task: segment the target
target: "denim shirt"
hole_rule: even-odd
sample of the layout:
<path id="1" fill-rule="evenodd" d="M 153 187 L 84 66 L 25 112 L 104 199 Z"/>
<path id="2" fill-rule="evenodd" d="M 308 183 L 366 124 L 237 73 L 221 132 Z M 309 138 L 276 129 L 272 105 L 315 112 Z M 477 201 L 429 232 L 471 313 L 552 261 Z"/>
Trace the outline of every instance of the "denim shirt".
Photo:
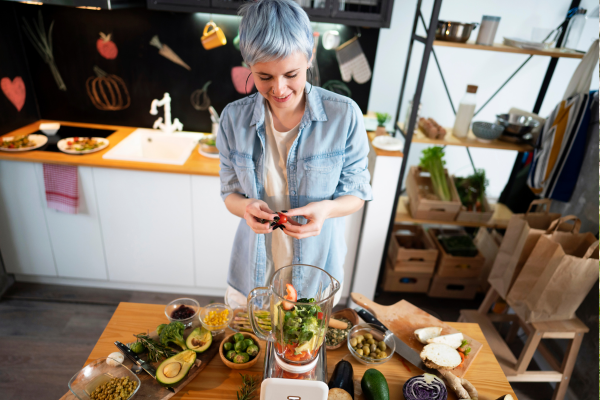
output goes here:
<path id="1" fill-rule="evenodd" d="M 310 87 L 306 84 L 306 107 L 300 123 L 298 136 L 290 148 L 286 165 L 291 208 L 300 208 L 312 202 L 335 199 L 341 196 L 352 195 L 364 200 L 372 199 L 367 157 L 370 149 L 361 111 L 353 100 L 318 87 Z M 264 168 L 266 144 L 265 131 L 265 98 L 258 94 L 228 104 L 222 112 L 216 144 L 220 154 L 220 170 L 221 196 L 223 200 L 232 193 L 239 193 L 247 197 L 264 200 L 265 194 L 264 185 L 266 172 Z M 255 233 L 242 218 L 236 233 L 231 255 L 228 277 L 229 285 L 246 295 L 254 288 L 267 284 L 265 235 Z M 344 217 L 325 220 L 319 235 L 303 239 L 293 239 L 293 262 L 321 267 L 342 283 L 344 276 L 343 266 L 347 250 L 344 235 Z M 303 224 L 308 223 L 304 217 L 297 217 L 297 221 Z"/>

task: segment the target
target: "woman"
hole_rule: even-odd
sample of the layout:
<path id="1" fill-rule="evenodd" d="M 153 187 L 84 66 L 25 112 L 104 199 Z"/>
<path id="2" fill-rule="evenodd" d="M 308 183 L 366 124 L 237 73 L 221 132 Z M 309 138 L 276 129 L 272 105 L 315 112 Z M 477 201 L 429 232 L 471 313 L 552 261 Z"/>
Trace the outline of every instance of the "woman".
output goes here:
<path id="1" fill-rule="evenodd" d="M 243 16 L 240 27 L 240 50 L 245 61 L 250 67 L 258 93 L 228 104 L 222 113 L 217 142 L 220 155 L 221 195 L 228 210 L 241 218 L 232 250 L 228 280 L 228 296 L 235 295 L 245 301 L 238 291 L 245 296 L 255 287 L 265 286 L 275 270 L 294 263 L 314 265 L 324 269 L 343 283 L 343 265 L 346 252 L 343 217 L 359 210 L 366 200 L 371 200 L 370 176 L 367 167 L 368 141 L 360 108 L 350 99 L 306 83 L 307 73 L 312 60 L 313 35 L 309 19 L 301 7 L 291 0 L 262 0 L 243 5 L 239 12 Z M 282 209 L 289 218 L 282 228 L 273 230 L 269 222 L 261 223 L 260 219 L 273 220 Z"/>

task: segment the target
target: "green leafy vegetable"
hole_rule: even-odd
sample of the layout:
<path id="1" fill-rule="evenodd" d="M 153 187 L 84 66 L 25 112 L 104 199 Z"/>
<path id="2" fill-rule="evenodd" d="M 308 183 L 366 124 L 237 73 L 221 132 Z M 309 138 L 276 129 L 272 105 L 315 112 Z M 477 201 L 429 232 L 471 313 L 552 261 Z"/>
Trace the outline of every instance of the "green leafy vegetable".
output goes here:
<path id="1" fill-rule="evenodd" d="M 285 311 L 283 327 L 284 340 L 286 344 L 296 344 L 301 345 L 311 340 L 313 336 L 319 333 L 319 323 L 317 318 L 321 310 L 320 306 L 309 304 L 311 303 L 316 303 L 314 298 L 303 298 L 298 300 L 299 303 L 310 303 L 305 305 L 296 305 L 292 311 Z"/>
<path id="2" fill-rule="evenodd" d="M 488 184 L 488 180 L 486 178 L 484 169 L 479 169 L 473 174 L 465 178 L 457 177 L 455 179 L 455 184 L 460 198 L 463 205 L 466 206 L 468 211 L 480 211 L 478 212 L 489 211 L 484 209 L 485 188 Z"/>
<path id="3" fill-rule="evenodd" d="M 422 156 L 420 160 L 420 167 L 424 170 L 430 173 L 433 187 L 435 194 L 443 201 L 452 201 L 452 195 L 448 186 L 446 175 L 444 168 L 445 162 L 443 159 L 444 153 L 443 148 L 434 146 L 434 147 L 427 148 L 422 151 Z"/>
<path id="4" fill-rule="evenodd" d="M 188 350 L 183 337 L 183 333 L 185 329 L 185 325 L 180 322 L 175 321 L 168 324 L 162 324 L 157 327 L 157 333 L 159 336 L 161 342 L 164 346 L 168 346 L 170 342 L 173 343 L 180 347 L 184 350 Z"/>

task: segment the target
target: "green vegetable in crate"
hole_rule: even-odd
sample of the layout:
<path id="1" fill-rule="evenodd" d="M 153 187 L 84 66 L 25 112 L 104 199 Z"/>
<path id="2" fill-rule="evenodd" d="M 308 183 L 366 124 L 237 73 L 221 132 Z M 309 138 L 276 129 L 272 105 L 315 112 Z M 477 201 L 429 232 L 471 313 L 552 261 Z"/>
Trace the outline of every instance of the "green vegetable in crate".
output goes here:
<path id="1" fill-rule="evenodd" d="M 184 350 L 188 350 L 183 337 L 183 333 L 185 329 L 185 325 L 183 323 L 174 321 L 168 324 L 162 324 L 157 327 L 157 333 L 159 336 L 160 340 L 163 345 L 168 346 L 171 342 L 182 348 Z"/>
<path id="2" fill-rule="evenodd" d="M 444 153 L 443 148 L 434 146 L 434 147 L 427 148 L 422 151 L 422 156 L 420 160 L 420 167 L 425 171 L 429 172 L 431 176 L 431 180 L 435 194 L 443 201 L 452 201 L 452 193 L 449 189 L 444 168 L 445 161 L 443 159 Z"/>
<path id="3" fill-rule="evenodd" d="M 488 180 L 486 178 L 484 169 L 478 169 L 475 173 L 465 178 L 459 177 L 455 177 L 455 185 L 460 198 L 463 205 L 466 206 L 468 211 L 484 212 L 489 210 L 484 209 L 485 201 L 485 189 L 488 184 Z"/>

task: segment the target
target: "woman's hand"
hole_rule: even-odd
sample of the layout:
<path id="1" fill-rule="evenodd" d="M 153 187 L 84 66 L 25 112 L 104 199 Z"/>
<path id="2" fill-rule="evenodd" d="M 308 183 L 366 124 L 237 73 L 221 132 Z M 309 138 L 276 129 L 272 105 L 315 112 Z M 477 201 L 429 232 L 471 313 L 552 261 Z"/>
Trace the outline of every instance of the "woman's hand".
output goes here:
<path id="1" fill-rule="evenodd" d="M 283 225 L 284 227 L 283 231 L 288 235 L 297 239 L 301 239 L 313 236 L 318 236 L 326 219 L 330 217 L 330 213 L 333 202 L 328 200 L 310 203 L 303 207 L 290 210 L 284 214 L 288 217 L 288 221 Z M 294 216 L 304 216 L 308 221 L 308 223 L 303 225 L 298 223 L 290 218 Z"/>
<path id="2" fill-rule="evenodd" d="M 254 199 L 250 199 L 250 202 L 246 205 L 243 217 L 246 221 L 247 225 L 257 234 L 264 234 L 272 232 L 273 228 L 270 226 L 270 222 L 261 223 L 259 219 L 272 220 L 278 215 L 268 207 L 267 203 L 261 200 Z"/>

